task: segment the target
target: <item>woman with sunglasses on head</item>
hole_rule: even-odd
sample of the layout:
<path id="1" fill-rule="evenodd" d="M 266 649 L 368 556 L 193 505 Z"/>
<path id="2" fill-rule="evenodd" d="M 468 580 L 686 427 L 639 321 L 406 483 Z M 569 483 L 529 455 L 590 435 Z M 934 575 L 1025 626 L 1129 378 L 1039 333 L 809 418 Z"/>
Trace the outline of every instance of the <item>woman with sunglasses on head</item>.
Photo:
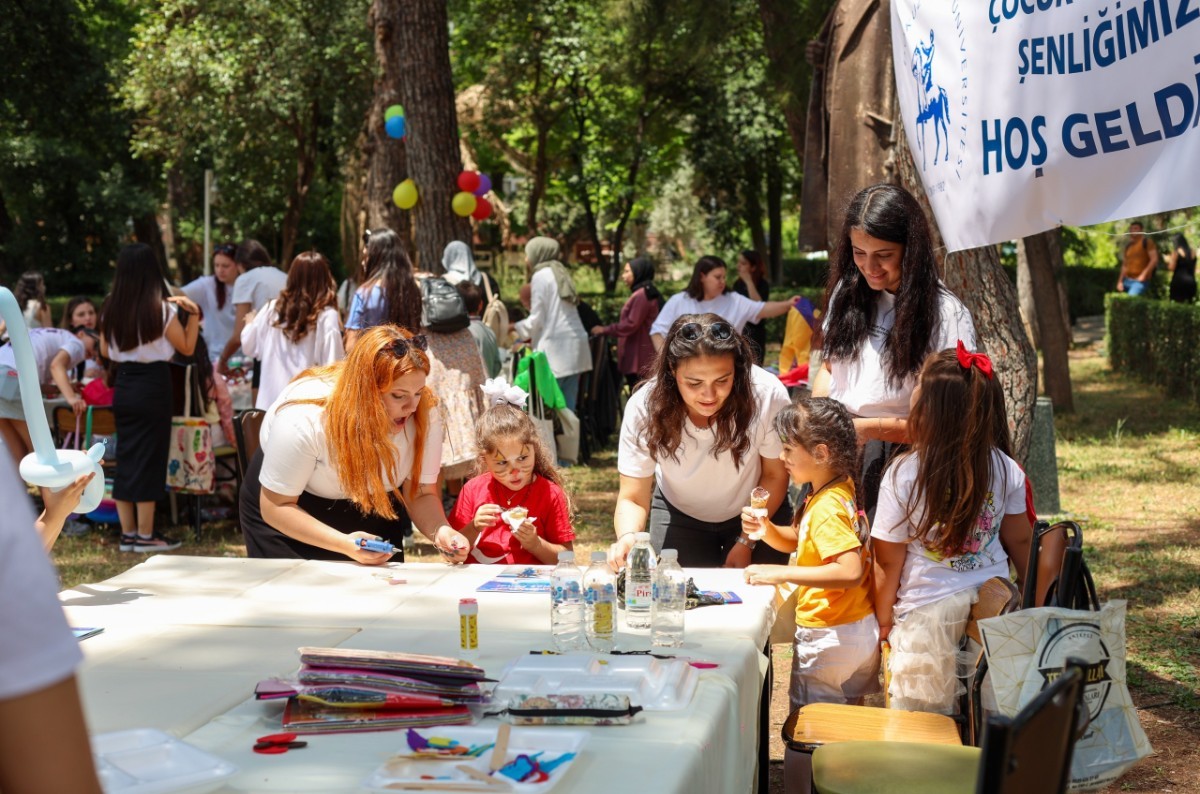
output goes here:
<path id="1" fill-rule="evenodd" d="M 214 274 L 199 277 L 182 287 L 182 292 L 199 307 L 204 320 L 201 332 L 212 360 L 217 361 L 233 333 L 236 318 L 232 292 L 239 275 L 239 269 L 234 259 L 236 246 L 231 243 L 223 243 L 215 247 L 212 261 Z"/>
<path id="2" fill-rule="evenodd" d="M 862 190 L 850 201 L 843 224 L 842 234 L 831 261 L 822 334 L 824 365 L 813 377 L 812 396 L 828 396 L 844 404 L 852 414 L 863 456 L 860 505 L 872 518 L 885 465 L 908 441 L 909 401 L 924 361 L 934 352 L 953 346 L 961 339 L 969 350 L 975 349 L 975 331 L 969 312 L 940 280 L 927 221 L 917 201 L 901 187 L 882 183 Z"/>
<path id="3" fill-rule="evenodd" d="M 650 531 L 654 549 L 675 548 L 684 567 L 744 567 L 751 563 L 783 563 L 788 556 L 744 535 L 741 511 L 755 487 L 765 488 L 770 494 L 766 508 L 776 524 L 788 524 L 791 511 L 785 500 L 789 477 L 781 459 L 781 439 L 772 429 L 775 415 L 790 403 L 786 391 L 776 378 L 754 364 L 748 342 L 720 317 L 712 313 L 681 315 L 670 327 L 650 380 L 629 399 L 621 428 L 618 461 L 620 484 L 614 519 L 617 540 L 609 549 L 610 564 L 619 568 L 633 545 L 634 532 Z"/>
<path id="4" fill-rule="evenodd" d="M 784 301 L 769 301 L 753 300 L 726 288 L 727 265 L 718 257 L 709 255 L 701 257 L 697 262 L 690 281 L 685 291 L 672 296 L 663 307 L 650 329 L 651 339 L 657 351 L 663 348 L 664 335 L 678 317 L 685 314 L 714 313 L 726 321 L 741 335 L 746 324 L 785 314 L 800 297 L 796 295 Z"/>
<path id="5" fill-rule="evenodd" d="M 430 368 L 426 338 L 394 325 L 380 325 L 363 332 L 345 361 L 307 371 L 287 386 L 265 416 L 260 431 L 261 450 L 252 458 L 243 481 L 240 502 L 242 528 L 249 557 L 336 559 L 347 557 L 364 564 L 383 564 L 393 555 L 360 547 L 360 540 L 385 539 L 402 555 L 403 530 L 410 518 L 448 559 L 463 562 L 471 544 L 448 524 L 436 486 L 441 455 L 442 429 L 434 395 L 425 387 Z"/>

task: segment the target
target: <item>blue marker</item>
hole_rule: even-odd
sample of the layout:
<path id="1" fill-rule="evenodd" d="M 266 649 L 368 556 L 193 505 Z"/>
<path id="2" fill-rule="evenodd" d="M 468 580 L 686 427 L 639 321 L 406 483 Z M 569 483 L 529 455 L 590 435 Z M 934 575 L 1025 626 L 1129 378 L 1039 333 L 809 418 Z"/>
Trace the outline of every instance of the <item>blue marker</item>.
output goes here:
<path id="1" fill-rule="evenodd" d="M 372 540 L 360 538 L 355 541 L 360 548 L 371 551 L 392 554 L 395 550 L 394 545 L 387 541 L 381 540 Z"/>

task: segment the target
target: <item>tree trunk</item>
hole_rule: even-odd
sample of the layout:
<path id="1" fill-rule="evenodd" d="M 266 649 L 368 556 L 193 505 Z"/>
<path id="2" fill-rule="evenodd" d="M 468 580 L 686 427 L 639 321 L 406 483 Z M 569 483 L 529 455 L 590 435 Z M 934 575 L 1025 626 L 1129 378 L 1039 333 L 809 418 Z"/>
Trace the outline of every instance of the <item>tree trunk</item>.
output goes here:
<path id="1" fill-rule="evenodd" d="M 1036 395 L 1037 357 L 1022 326 L 1016 289 L 1001 266 L 998 254 L 993 245 L 947 254 L 942 263 L 943 278 L 947 285 L 964 303 L 972 315 L 979 347 L 991 357 L 1004 390 L 1006 407 L 1016 460 L 1023 464 L 1029 451 Z M 894 151 L 900 183 L 916 197 L 929 219 L 935 251 L 944 250 L 944 244 L 908 145 L 902 119 L 896 118 L 893 127 L 898 133 Z"/>
<path id="2" fill-rule="evenodd" d="M 1017 248 L 1017 291 L 1022 321 L 1028 337 L 1035 350 L 1040 348 L 1040 336 L 1037 319 L 1037 314 L 1026 248 L 1021 240 Z"/>
<path id="3" fill-rule="evenodd" d="M 769 256 L 768 270 L 773 284 L 781 284 L 783 280 L 782 261 L 782 207 L 783 183 L 779 160 L 778 151 L 774 150 L 770 156 L 767 173 L 768 252 Z"/>
<path id="4" fill-rule="evenodd" d="M 532 186 L 529 199 L 526 218 L 526 225 L 529 236 L 535 236 L 539 230 L 538 215 L 541 200 L 545 192 L 548 166 L 547 150 L 549 134 L 549 126 L 540 114 L 535 116 L 536 134 L 535 143 L 536 149 L 533 162 Z"/>
<path id="5" fill-rule="evenodd" d="M 396 140 L 386 136 L 384 115 L 387 107 L 400 103 L 401 68 L 396 30 L 401 0 L 374 0 L 369 16 L 369 24 L 373 32 L 374 48 L 379 67 L 374 85 L 373 100 L 368 110 L 361 148 L 365 158 L 362 218 L 355 226 L 350 243 L 343 246 L 348 250 L 360 251 L 362 233 L 367 229 L 389 228 L 397 233 L 411 256 L 415 255 L 412 236 L 411 211 L 402 210 L 396 206 L 392 198 L 395 187 L 407 177 L 406 139 Z M 353 259 L 347 258 L 345 263 L 348 277 L 355 275 L 359 259 L 357 252 Z"/>
<path id="6" fill-rule="evenodd" d="M 758 0 L 759 13 L 763 24 L 764 46 L 768 60 L 767 77 L 779 100 L 789 135 L 801 161 L 804 156 L 809 93 L 811 88 L 812 68 L 803 58 L 808 38 L 819 30 L 821 21 L 828 13 L 834 0 L 801 3 L 796 0 Z"/>
<path id="7" fill-rule="evenodd" d="M 454 89 L 449 54 L 447 0 L 406 0 L 395 4 L 393 45 L 400 76 L 399 91 L 407 122 L 407 160 L 410 175 L 420 192 L 420 199 L 412 211 L 418 267 L 436 273 L 441 273 L 441 257 L 446 245 L 455 240 L 471 243 L 470 219 L 456 216 L 450 204 L 457 191 L 456 178 L 462 170 Z"/>
<path id="8" fill-rule="evenodd" d="M 1060 231 L 1055 229 L 1024 238 L 1019 242 L 1018 251 L 1019 261 L 1024 261 L 1029 275 L 1042 354 L 1045 391 L 1052 401 L 1056 411 L 1073 412 L 1073 400 L 1069 366 L 1069 350 L 1070 342 L 1069 321 L 1064 321 L 1059 289 L 1063 285 L 1055 279 L 1054 259 L 1061 261 Z"/>
<path id="9" fill-rule="evenodd" d="M 301 219 L 316 169 L 315 157 L 317 128 L 316 111 L 314 106 L 308 126 L 299 121 L 295 130 L 297 150 L 295 179 L 288 195 L 287 205 L 281 227 L 281 246 L 278 264 L 280 268 L 286 270 L 292 259 L 297 246 Z"/>
<path id="10" fill-rule="evenodd" d="M 744 161 L 743 179 L 740 188 L 743 200 L 744 216 L 751 235 L 751 246 L 765 262 L 768 245 L 763 221 L 762 176 L 758 161 L 752 157 Z"/>

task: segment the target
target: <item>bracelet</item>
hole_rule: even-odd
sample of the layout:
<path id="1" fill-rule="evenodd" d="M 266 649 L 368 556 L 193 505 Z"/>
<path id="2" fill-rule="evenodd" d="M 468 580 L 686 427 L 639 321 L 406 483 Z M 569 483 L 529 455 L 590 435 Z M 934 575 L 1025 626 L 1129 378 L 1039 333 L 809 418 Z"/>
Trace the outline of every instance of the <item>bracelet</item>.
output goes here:
<path id="1" fill-rule="evenodd" d="M 742 535 L 736 537 L 735 541 L 740 544 L 743 545 L 752 550 L 756 547 L 757 541 L 752 540 Z"/>

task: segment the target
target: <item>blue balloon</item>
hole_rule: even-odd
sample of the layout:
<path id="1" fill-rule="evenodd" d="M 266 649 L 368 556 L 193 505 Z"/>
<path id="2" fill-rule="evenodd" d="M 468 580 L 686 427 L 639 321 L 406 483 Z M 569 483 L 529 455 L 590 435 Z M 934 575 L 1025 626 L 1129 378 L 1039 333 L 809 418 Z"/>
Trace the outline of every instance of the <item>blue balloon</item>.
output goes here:
<path id="1" fill-rule="evenodd" d="M 394 139 L 400 139 L 404 137 L 406 133 L 406 121 L 404 116 L 395 116 L 386 120 L 385 125 L 386 132 L 388 136 Z"/>

